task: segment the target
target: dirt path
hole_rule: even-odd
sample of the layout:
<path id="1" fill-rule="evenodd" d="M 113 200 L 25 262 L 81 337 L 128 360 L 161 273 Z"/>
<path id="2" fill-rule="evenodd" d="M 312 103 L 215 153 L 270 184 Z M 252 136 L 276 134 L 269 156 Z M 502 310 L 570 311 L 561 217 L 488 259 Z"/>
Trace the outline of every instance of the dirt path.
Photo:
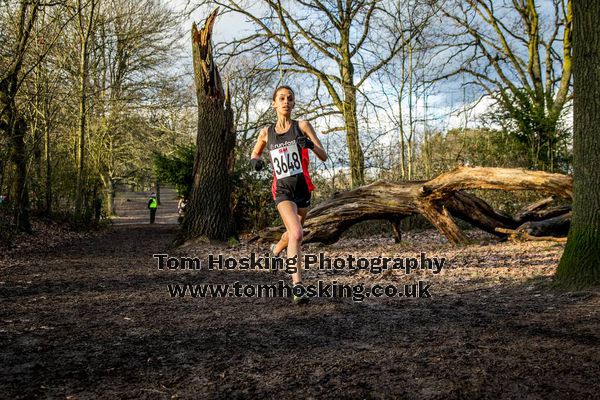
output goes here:
<path id="1" fill-rule="evenodd" d="M 522 284 L 475 288 L 468 292 L 443 294 L 426 299 L 393 299 L 356 303 L 349 299 L 316 299 L 305 307 L 292 306 L 287 299 L 215 298 L 170 298 L 166 288 L 169 283 L 229 283 L 240 281 L 266 284 L 282 277 L 267 272 L 159 271 L 151 254 L 165 252 L 177 226 L 170 225 L 122 225 L 97 238 L 58 249 L 43 249 L 0 261 L 0 398 L 136 399 L 209 398 L 403 398 L 407 399 L 506 398 L 540 399 L 597 398 L 600 388 L 600 320 L 598 291 L 567 293 L 552 290 L 545 279 L 531 279 Z"/>
<path id="2" fill-rule="evenodd" d="M 117 192 L 114 200 L 115 214 L 112 218 L 113 223 L 121 225 L 127 225 L 144 224 L 149 223 L 149 216 L 148 203 L 150 192 L 135 192 L 122 190 Z M 157 210 L 155 224 L 177 224 L 178 215 L 177 211 L 178 197 L 176 191 L 172 188 L 164 186 L 161 190 L 160 203 Z"/>

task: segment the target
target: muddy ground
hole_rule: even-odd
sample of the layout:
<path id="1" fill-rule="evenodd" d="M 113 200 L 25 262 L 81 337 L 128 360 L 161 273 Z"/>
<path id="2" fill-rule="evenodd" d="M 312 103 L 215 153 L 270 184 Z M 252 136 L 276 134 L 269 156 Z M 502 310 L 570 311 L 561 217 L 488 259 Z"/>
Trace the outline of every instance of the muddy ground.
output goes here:
<path id="1" fill-rule="evenodd" d="M 304 251 L 335 256 L 413 256 L 421 253 L 447 259 L 441 274 L 424 271 L 407 275 L 401 270 L 384 273 L 311 270 L 304 275 L 305 284 L 320 280 L 351 284 L 402 284 L 420 279 L 431 283 L 431 298 L 370 298 L 358 303 L 349 298 L 313 299 L 307 306 L 295 306 L 286 298 L 170 298 L 166 285 L 173 283 L 269 283 L 289 279 L 288 274 L 262 271 L 175 271 L 159 270 L 153 253 L 207 257 L 209 253 L 222 253 L 239 258 L 253 251 L 262 252 L 264 246 L 242 242 L 238 247 L 201 243 L 176 251 L 168 247 L 177 229 L 174 225 L 116 225 L 106 233 L 69 238 L 69 242 L 11 249 L 0 256 L 0 398 L 125 399 L 267 398 L 373 398 L 440 399 L 478 398 L 535 399 L 600 398 L 600 290 L 565 292 L 553 288 L 551 278 L 564 245 L 551 242 L 523 243 L 499 243 L 490 237 L 471 233 L 476 244 L 453 248 L 432 231 L 404 235 L 404 243 L 394 244 L 392 238 L 345 239 L 332 246 L 307 245 Z"/>

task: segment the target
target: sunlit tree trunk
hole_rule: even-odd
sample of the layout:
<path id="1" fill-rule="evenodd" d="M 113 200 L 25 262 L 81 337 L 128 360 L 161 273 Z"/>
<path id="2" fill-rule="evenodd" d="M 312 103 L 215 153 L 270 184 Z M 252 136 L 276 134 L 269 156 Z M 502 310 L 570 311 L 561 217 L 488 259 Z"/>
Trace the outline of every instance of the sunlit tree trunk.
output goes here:
<path id="1" fill-rule="evenodd" d="M 564 285 L 576 288 L 600 284 L 600 70 L 598 66 L 600 61 L 600 31 L 597 24 L 600 19 L 600 3 L 596 1 L 575 1 L 573 5 L 574 33 L 573 43 L 574 105 L 574 146 L 573 151 L 574 187 L 573 215 L 567 243 L 556 274 L 558 281 Z"/>

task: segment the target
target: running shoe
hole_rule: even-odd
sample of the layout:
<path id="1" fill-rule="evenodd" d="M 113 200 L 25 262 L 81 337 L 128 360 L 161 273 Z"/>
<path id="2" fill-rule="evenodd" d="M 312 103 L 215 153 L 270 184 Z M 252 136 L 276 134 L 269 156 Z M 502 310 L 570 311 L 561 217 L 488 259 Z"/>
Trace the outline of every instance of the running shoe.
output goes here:
<path id="1" fill-rule="evenodd" d="M 279 255 L 275 255 L 275 252 L 276 244 L 272 244 L 270 247 L 270 256 L 278 259 L 282 259 L 281 254 L 281 252 Z M 271 267 L 270 272 L 275 274 L 276 272 L 277 274 L 278 270 L 277 268 L 272 268 Z"/>
<path id="2" fill-rule="evenodd" d="M 295 295 L 292 290 L 292 302 L 297 305 L 304 305 L 308 303 L 309 301 L 309 297 L 304 293 L 300 296 Z M 295 284 L 294 287 L 298 285 L 300 284 Z"/>

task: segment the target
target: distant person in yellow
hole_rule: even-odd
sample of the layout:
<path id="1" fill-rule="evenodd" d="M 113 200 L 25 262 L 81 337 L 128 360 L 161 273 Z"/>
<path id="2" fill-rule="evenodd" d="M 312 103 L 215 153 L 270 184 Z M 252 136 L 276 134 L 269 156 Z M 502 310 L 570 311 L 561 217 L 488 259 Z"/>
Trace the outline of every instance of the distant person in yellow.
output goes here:
<path id="1" fill-rule="evenodd" d="M 150 211 L 150 224 L 152 224 L 155 222 L 155 218 L 158 204 L 158 202 L 156 198 L 156 195 L 153 191 L 150 196 L 150 198 L 148 202 L 148 207 Z"/>

